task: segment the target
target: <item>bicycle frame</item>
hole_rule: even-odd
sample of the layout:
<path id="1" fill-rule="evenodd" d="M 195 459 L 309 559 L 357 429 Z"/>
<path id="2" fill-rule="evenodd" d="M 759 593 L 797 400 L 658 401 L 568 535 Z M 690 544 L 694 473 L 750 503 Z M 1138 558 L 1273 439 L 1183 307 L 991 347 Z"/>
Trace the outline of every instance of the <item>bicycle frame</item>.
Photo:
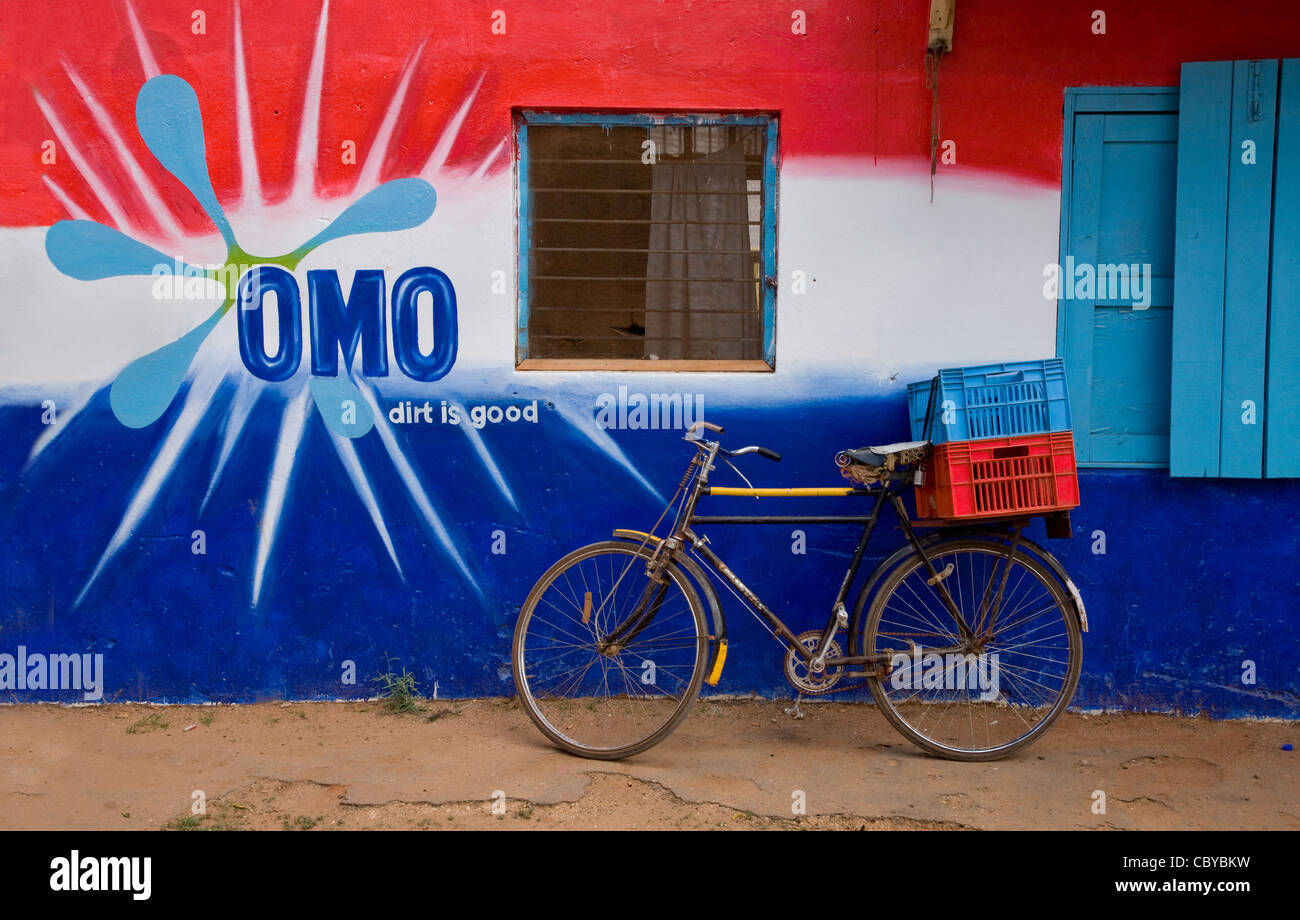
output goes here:
<path id="1" fill-rule="evenodd" d="M 696 441 L 698 451 L 682 480 L 685 487 L 696 465 L 699 469 L 668 536 L 660 540 L 646 533 L 646 540 L 658 540 L 653 557 L 646 567 L 654 583 L 665 579 L 661 569 L 670 560 L 690 562 L 692 552 L 737 593 L 793 651 L 804 659 L 813 673 L 821 673 L 828 667 L 860 665 L 869 669 L 844 676 L 886 676 L 891 666 L 892 654 L 847 655 L 829 656 L 828 651 L 837 632 L 850 626 L 845 603 L 886 502 L 896 513 L 911 547 L 919 554 L 942 601 L 957 624 L 964 645 L 931 649 L 935 654 L 966 653 L 974 642 L 991 632 L 999 612 L 1008 577 L 1020 540 L 1020 526 L 1013 526 L 1012 546 L 994 593 L 983 596 L 975 629 L 967 623 L 943 582 L 952 569 L 937 572 L 921 539 L 917 536 L 898 492 L 891 488 L 895 482 L 911 483 L 911 471 L 885 474 L 877 489 L 850 487 L 770 488 L 710 487 L 708 479 L 722 446 L 718 442 Z M 693 525 L 732 524 L 792 524 L 863 524 L 863 529 L 815 650 L 804 646 L 795 633 L 742 582 L 710 546 L 708 537 L 695 533 Z M 870 514 L 864 515 L 698 515 L 696 511 L 700 498 L 706 495 L 738 497 L 875 497 Z M 617 648 L 651 622 L 658 604 L 642 603 L 605 639 L 609 646 Z M 715 683 L 725 656 L 724 636 L 708 682 Z"/>

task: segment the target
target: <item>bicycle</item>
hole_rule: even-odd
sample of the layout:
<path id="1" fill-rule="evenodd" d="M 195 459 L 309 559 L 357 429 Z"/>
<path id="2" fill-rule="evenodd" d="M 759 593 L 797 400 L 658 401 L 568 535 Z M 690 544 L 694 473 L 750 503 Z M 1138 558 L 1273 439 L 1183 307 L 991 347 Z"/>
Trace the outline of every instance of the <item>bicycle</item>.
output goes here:
<path id="1" fill-rule="evenodd" d="M 901 489 L 920 481 L 930 444 L 922 441 L 840 452 L 835 461 L 854 486 L 821 488 L 754 488 L 730 460 L 752 453 L 779 462 L 779 453 L 756 445 L 729 451 L 700 432 L 724 432 L 722 426 L 697 421 L 684 436 L 697 449 L 676 491 L 650 532 L 616 529 L 612 539 L 576 549 L 551 566 L 534 585 L 522 607 L 512 642 L 512 670 L 516 688 L 530 718 L 550 741 L 566 751 L 589 758 L 618 759 L 644 751 L 667 737 L 683 720 L 705 683 L 716 687 L 727 657 L 727 629 L 717 591 L 706 570 L 756 615 L 785 647 L 784 676 L 799 691 L 791 714 L 800 716 L 799 701 L 839 690 L 843 680 L 862 677 L 879 709 L 895 728 L 924 751 L 950 760 L 981 761 L 1005 757 L 1036 741 L 1064 710 L 1076 689 L 1081 667 L 1081 634 L 1088 626 L 1082 598 L 1058 559 L 1022 534 L 1027 518 L 968 525 L 945 522 L 938 532 L 919 537 L 901 500 Z M 726 565 L 695 527 L 708 524 L 862 524 L 862 532 L 823 629 L 796 634 Z M 875 499 L 867 515 L 698 515 L 695 509 L 703 496 L 853 497 Z M 894 509 L 908 541 L 873 570 L 858 594 L 851 618 L 845 603 L 884 506 Z M 708 478 L 719 458 L 740 475 L 748 487 L 711 486 Z M 1068 518 L 1049 521 L 1049 535 L 1068 534 Z M 674 508 L 673 522 L 665 537 L 653 534 Z M 847 630 L 847 654 L 837 635 Z"/>

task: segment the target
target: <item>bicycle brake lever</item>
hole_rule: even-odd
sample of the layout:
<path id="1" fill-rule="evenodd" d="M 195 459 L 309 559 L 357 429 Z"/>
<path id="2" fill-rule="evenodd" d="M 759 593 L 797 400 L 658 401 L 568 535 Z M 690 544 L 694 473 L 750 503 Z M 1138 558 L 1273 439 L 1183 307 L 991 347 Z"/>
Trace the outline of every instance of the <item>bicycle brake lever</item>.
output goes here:
<path id="1" fill-rule="evenodd" d="M 737 473 L 750 489 L 754 489 L 755 488 L 751 482 L 744 475 L 728 458 L 722 457 L 723 461 Z M 753 496 L 757 499 L 759 496 Z"/>

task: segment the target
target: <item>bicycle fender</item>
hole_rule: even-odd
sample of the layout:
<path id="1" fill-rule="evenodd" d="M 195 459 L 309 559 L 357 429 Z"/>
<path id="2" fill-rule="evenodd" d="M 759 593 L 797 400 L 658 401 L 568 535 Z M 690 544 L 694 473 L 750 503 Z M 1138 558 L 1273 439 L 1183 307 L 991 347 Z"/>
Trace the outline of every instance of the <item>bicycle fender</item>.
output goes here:
<path id="1" fill-rule="evenodd" d="M 684 569 L 696 585 L 709 607 L 714 629 L 714 637 L 718 643 L 713 662 L 704 681 L 711 686 L 717 686 L 727 654 L 727 633 L 725 619 L 715 587 L 701 567 L 692 559 L 682 554 L 676 557 L 674 561 Z M 614 529 L 613 534 L 614 538 L 640 544 L 661 542 L 661 538 L 644 532 L 630 529 Z"/>

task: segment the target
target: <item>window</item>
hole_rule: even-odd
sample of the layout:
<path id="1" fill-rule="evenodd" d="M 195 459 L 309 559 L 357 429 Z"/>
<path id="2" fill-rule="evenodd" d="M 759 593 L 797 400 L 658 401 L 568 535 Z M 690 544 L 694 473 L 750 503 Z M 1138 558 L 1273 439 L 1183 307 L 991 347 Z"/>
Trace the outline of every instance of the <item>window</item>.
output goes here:
<path id="1" fill-rule="evenodd" d="M 777 118 L 767 115 L 602 114 L 521 111 L 516 113 L 519 197 L 519 287 L 517 357 L 520 369 L 770 370 L 774 363 L 775 249 Z"/>

